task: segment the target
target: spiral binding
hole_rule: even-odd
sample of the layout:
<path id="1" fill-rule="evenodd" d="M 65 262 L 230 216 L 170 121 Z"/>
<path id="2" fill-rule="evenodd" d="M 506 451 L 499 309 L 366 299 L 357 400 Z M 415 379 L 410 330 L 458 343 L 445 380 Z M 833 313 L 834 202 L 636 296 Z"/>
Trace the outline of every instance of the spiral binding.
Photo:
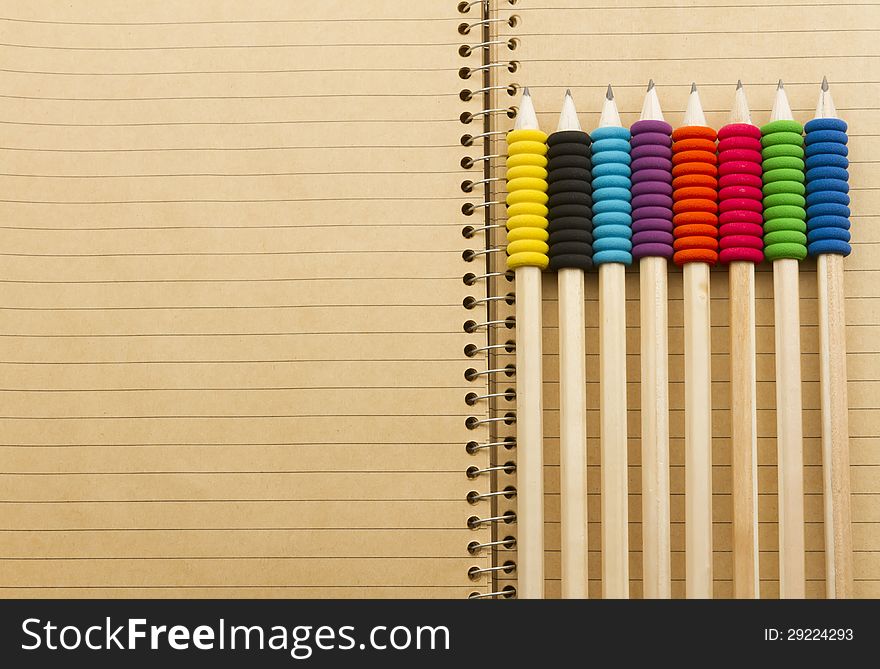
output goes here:
<path id="1" fill-rule="evenodd" d="M 459 56 L 469 59 L 481 56 L 480 65 L 468 65 L 459 70 L 460 79 L 470 81 L 479 76 L 478 85 L 464 87 L 458 95 L 463 102 L 480 101 L 479 111 L 464 111 L 459 118 L 463 125 L 482 124 L 482 130 L 461 135 L 463 147 L 481 147 L 481 154 L 464 156 L 460 163 L 465 170 L 482 169 L 482 177 L 463 180 L 462 192 L 479 201 L 466 201 L 460 209 L 465 216 L 482 215 L 482 225 L 465 225 L 461 231 L 466 240 L 483 240 L 482 248 L 468 248 L 461 255 L 466 262 L 482 262 L 482 269 L 464 274 L 463 281 L 467 287 L 485 286 L 485 297 L 467 296 L 462 303 L 467 310 L 485 308 L 485 318 L 466 320 L 463 325 L 465 333 L 485 335 L 485 345 L 468 343 L 463 351 L 468 358 L 481 360 L 483 369 L 469 368 L 464 375 L 468 382 L 487 377 L 489 390 L 484 394 L 469 392 L 465 397 L 466 406 L 486 409 L 482 416 L 468 416 L 465 426 L 472 431 L 487 426 L 489 437 L 486 441 L 468 441 L 466 451 L 472 455 L 488 451 L 490 466 L 484 467 L 468 466 L 466 477 L 488 488 L 489 492 L 471 491 L 466 498 L 470 505 L 487 504 L 491 512 L 472 515 L 466 523 L 470 529 L 491 528 L 491 540 L 483 543 L 472 541 L 467 548 L 469 555 L 477 556 L 489 551 L 493 558 L 492 567 L 470 567 L 468 577 L 476 583 L 488 578 L 488 592 L 472 592 L 468 598 L 512 598 L 517 594 L 514 585 L 501 585 L 498 578 L 515 573 L 516 564 L 513 559 L 499 560 L 499 551 L 513 551 L 517 541 L 509 526 L 516 521 L 516 512 L 508 507 L 516 495 L 515 485 L 504 485 L 504 478 L 515 474 L 516 464 L 503 456 L 516 446 L 515 436 L 505 434 L 515 422 L 515 390 L 503 385 L 516 375 L 514 363 L 503 364 L 503 356 L 515 353 L 515 344 L 511 336 L 504 336 L 516 326 L 511 308 L 515 299 L 511 288 L 512 274 L 506 271 L 503 214 L 495 215 L 496 208 L 504 205 L 503 189 L 504 177 L 495 176 L 494 162 L 504 159 L 503 142 L 506 130 L 496 130 L 498 118 L 514 119 L 517 108 L 502 104 L 519 91 L 516 83 L 495 83 L 496 76 L 505 71 L 515 73 L 519 65 L 515 60 L 496 60 L 497 52 L 517 49 L 517 38 L 503 39 L 497 35 L 497 26 L 517 27 L 519 16 L 498 17 L 491 0 L 458 3 L 458 13 L 473 16 L 459 24 L 458 31 L 461 36 L 473 36 L 480 41 L 460 45 Z M 510 6 L 518 0 L 506 0 Z"/>

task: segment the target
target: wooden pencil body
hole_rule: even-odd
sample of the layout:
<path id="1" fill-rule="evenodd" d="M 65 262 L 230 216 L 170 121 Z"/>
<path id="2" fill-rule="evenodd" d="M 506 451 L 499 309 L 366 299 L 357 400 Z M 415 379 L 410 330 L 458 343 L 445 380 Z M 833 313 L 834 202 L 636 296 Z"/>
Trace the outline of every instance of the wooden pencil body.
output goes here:
<path id="1" fill-rule="evenodd" d="M 516 295 L 517 463 L 517 545 L 518 597 L 525 599 L 544 598 L 543 430 L 542 365 L 541 270 L 536 267 L 522 267 L 515 270 Z"/>
<path id="2" fill-rule="evenodd" d="M 853 594 L 853 567 L 847 385 L 845 328 L 843 255 L 824 254 L 819 256 L 817 265 L 819 314 L 821 399 L 821 426 L 824 476 L 826 592 L 829 598 L 851 598 Z"/>
<path id="3" fill-rule="evenodd" d="M 670 536 L 669 443 L 667 275 L 667 260 L 661 257 L 647 257 L 640 260 L 641 455 L 642 485 L 643 583 L 643 597 L 655 599 L 671 597 Z"/>
<path id="4" fill-rule="evenodd" d="M 730 390 L 731 412 L 731 435 L 733 494 L 733 552 L 735 597 L 742 599 L 760 597 L 757 494 L 757 429 L 755 313 L 755 281 L 754 266 L 751 262 L 735 261 L 729 267 Z"/>
<path id="5" fill-rule="evenodd" d="M 587 547 L 586 440 L 586 385 L 584 275 L 581 269 L 565 268 L 558 272 L 560 415 L 560 481 L 561 503 L 561 573 L 563 598 L 587 598 Z"/>
<path id="6" fill-rule="evenodd" d="M 801 369 L 798 269 L 798 261 L 794 259 L 780 259 L 773 262 L 775 331 L 777 447 L 778 457 L 780 598 L 803 598 L 805 594 L 805 551 Z"/>
<path id="7" fill-rule="evenodd" d="M 618 263 L 607 263 L 599 267 L 600 299 L 600 414 L 602 518 L 602 550 L 603 598 L 627 598 L 629 594 L 628 536 L 627 409 L 626 390 L 626 332 L 624 266 Z"/>
<path id="8" fill-rule="evenodd" d="M 704 263 L 695 262 L 684 265 L 685 399 L 685 492 L 686 556 L 686 597 L 703 599 L 712 597 L 712 453 L 710 320 L 709 287 L 709 266 Z"/>

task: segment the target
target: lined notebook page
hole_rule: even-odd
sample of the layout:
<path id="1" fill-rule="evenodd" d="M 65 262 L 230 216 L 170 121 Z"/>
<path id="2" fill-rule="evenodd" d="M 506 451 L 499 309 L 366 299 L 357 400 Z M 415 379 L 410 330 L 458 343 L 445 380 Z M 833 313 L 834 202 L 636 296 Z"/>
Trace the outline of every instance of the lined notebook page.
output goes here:
<path id="1" fill-rule="evenodd" d="M 488 539 L 488 531 L 469 531 L 466 466 L 486 464 L 463 448 L 476 433 L 465 430 L 464 393 L 486 388 L 464 380 L 464 344 L 480 339 L 462 332 L 464 295 L 461 225 L 461 111 L 456 2 L 436 2 L 184 2 L 93 0 L 16 2 L 0 1 L 0 284 L 0 595 L 36 597 L 461 597 L 486 585 L 468 580 L 468 567 L 487 564 L 467 555 L 467 542 Z"/>
<path id="2" fill-rule="evenodd" d="M 717 128 L 726 123 L 737 79 L 745 81 L 755 123 L 766 123 L 777 78 L 783 78 L 798 121 L 806 122 L 814 113 L 819 81 L 827 74 L 841 115 L 849 122 L 854 250 L 845 265 L 856 597 L 880 597 L 880 451 L 880 372 L 877 344 L 880 339 L 880 234 L 876 225 L 880 216 L 880 181 L 876 157 L 880 144 L 878 65 L 880 61 L 880 15 L 876 3 L 779 0 L 770 7 L 758 2 L 734 3 L 724 0 L 624 0 L 617 2 L 574 0 L 520 0 L 512 10 L 521 16 L 520 26 L 502 33 L 522 40 L 514 56 L 523 64 L 517 77 L 532 90 L 544 129 L 554 129 L 563 90 L 572 88 L 586 129 L 596 128 L 606 85 L 612 82 L 625 125 L 637 120 L 648 78 L 656 80 L 668 122 L 680 125 L 691 81 L 697 81 L 710 124 Z M 757 274 L 760 569 L 762 596 L 778 597 L 776 445 L 772 276 L 768 263 Z M 719 268 L 712 273 L 714 572 L 716 597 L 732 597 L 731 456 L 728 383 L 727 272 Z M 801 301 L 808 597 L 824 597 L 824 556 L 815 260 L 801 264 Z M 670 268 L 669 303 L 673 595 L 684 595 L 683 347 L 681 270 Z M 558 361 L 556 279 L 550 273 L 544 278 L 546 486 L 548 514 L 547 593 L 559 596 Z M 638 277 L 634 269 L 627 273 L 631 573 L 633 597 L 641 594 Z M 601 593 L 598 413 L 598 281 L 595 272 L 587 279 L 589 444 L 591 597 Z"/>

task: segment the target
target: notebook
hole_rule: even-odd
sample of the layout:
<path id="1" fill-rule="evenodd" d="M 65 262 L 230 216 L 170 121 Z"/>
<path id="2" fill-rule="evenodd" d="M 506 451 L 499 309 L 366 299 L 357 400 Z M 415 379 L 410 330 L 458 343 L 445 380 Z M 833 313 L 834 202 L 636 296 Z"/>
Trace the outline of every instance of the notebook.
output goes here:
<path id="1" fill-rule="evenodd" d="M 0 595 L 7 597 L 513 597 L 516 584 L 514 285 L 503 269 L 503 135 L 512 125 L 519 86 L 529 85 L 546 129 L 552 129 L 564 88 L 574 91 L 585 129 L 594 128 L 604 87 L 612 81 L 625 123 L 634 122 L 647 78 L 655 78 L 670 122 L 680 121 L 688 85 L 697 79 L 712 124 L 722 125 L 738 77 L 747 85 L 756 120 L 767 116 L 772 86 L 782 76 L 799 119 L 809 117 L 823 73 L 832 81 L 838 106 L 850 125 L 855 249 L 846 266 L 856 594 L 880 597 L 880 480 L 877 336 L 878 214 L 876 82 L 878 11 L 868 3 L 760 3 L 550 0 L 302 2 L 39 0 L 24 4 L 0 1 L 0 213 L 0 370 Z M 767 266 L 758 270 L 758 373 L 762 595 L 777 592 L 772 290 Z M 824 593 L 815 270 L 808 260 L 801 268 L 809 595 Z M 732 594 L 725 272 L 713 274 L 715 595 Z M 547 595 L 559 595 L 558 407 L 555 278 L 547 274 L 544 287 Z M 683 595 L 681 273 L 671 270 L 670 307 L 674 596 Z M 627 279 L 632 594 L 639 597 L 638 276 Z M 597 282 L 587 277 L 591 597 L 600 593 L 597 409 Z"/>

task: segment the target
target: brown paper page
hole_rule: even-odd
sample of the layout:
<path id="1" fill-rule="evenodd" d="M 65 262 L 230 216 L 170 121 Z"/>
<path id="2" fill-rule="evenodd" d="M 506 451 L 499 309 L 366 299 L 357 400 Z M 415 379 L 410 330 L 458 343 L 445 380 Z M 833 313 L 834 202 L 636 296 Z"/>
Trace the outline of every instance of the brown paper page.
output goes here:
<path id="1" fill-rule="evenodd" d="M 489 584 L 468 579 L 467 568 L 488 562 L 467 555 L 467 542 L 490 537 L 465 526 L 470 514 L 487 514 L 488 502 L 468 505 L 466 468 L 489 460 L 466 454 L 464 444 L 485 431 L 467 431 L 465 392 L 485 390 L 485 381 L 465 382 L 463 346 L 481 339 L 464 333 L 462 215 L 460 113 L 479 104 L 461 102 L 456 1 L 297 2 L 40 0 L 27 3 L 0 1 L 0 285 L 0 596 L 13 597 L 462 597 Z"/>
<path id="2" fill-rule="evenodd" d="M 637 120 L 648 78 L 656 80 L 667 119 L 674 125 L 681 122 L 691 81 L 697 81 L 710 124 L 717 128 L 726 122 L 737 78 L 745 83 L 755 123 L 766 123 L 777 78 L 782 78 L 798 120 L 804 122 L 813 116 L 821 78 L 828 75 L 840 113 L 849 123 L 854 250 L 845 265 L 856 597 L 880 597 L 880 384 L 877 346 L 880 339 L 880 246 L 880 199 L 878 89 L 875 73 L 880 62 L 880 15 L 876 3 L 797 1 L 731 3 L 723 0 L 624 0 L 617 2 L 574 0 L 520 0 L 512 10 L 522 18 L 517 29 L 504 28 L 503 35 L 522 40 L 514 55 L 522 64 L 518 80 L 531 88 L 544 129 L 554 129 L 563 92 L 570 86 L 580 109 L 585 129 L 595 129 L 606 85 L 612 82 L 625 125 Z M 759 505 L 762 596 L 778 597 L 775 411 L 772 275 L 766 262 L 757 273 L 759 484 Z M 825 596 L 815 260 L 801 263 L 801 301 L 808 597 Z M 732 553 L 727 307 L 727 272 L 721 268 L 712 272 L 713 421 L 715 597 L 732 597 Z M 682 278 L 680 269 L 671 268 L 669 287 L 673 595 L 684 595 L 684 571 Z M 545 399 L 548 595 L 559 596 L 558 375 L 555 276 L 545 276 Z M 641 595 L 638 275 L 634 269 L 627 273 L 628 333 L 631 595 Z M 598 415 L 598 284 L 595 272 L 587 279 L 589 444 L 591 597 L 601 593 Z"/>

